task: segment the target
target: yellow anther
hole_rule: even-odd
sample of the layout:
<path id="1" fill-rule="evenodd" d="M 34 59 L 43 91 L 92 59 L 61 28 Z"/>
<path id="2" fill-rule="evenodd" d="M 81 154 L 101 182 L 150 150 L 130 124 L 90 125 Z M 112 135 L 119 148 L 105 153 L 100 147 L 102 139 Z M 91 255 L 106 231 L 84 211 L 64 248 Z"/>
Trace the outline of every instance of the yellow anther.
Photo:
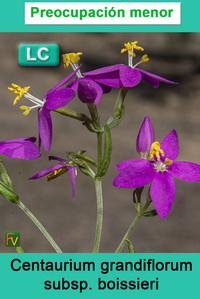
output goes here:
<path id="1" fill-rule="evenodd" d="M 135 48 L 131 45 L 133 44 L 129 42 L 128 43 L 124 43 L 124 47 L 126 47 L 122 49 L 121 52 L 122 53 L 126 52 L 127 50 L 128 52 L 131 56 L 135 57 L 136 55 L 133 50 Z"/>
<path id="2" fill-rule="evenodd" d="M 29 114 L 32 108 L 27 106 L 20 106 L 21 111 L 22 110 L 26 110 L 23 112 L 23 116 L 24 114 L 25 116 Z"/>
<path id="3" fill-rule="evenodd" d="M 139 62 L 144 63 L 149 61 L 149 58 L 147 54 L 145 54 L 144 56 L 143 54 L 141 61 Z"/>
<path id="4" fill-rule="evenodd" d="M 122 53 L 126 52 L 127 51 L 128 51 L 130 55 L 135 57 L 137 55 L 134 53 L 134 49 L 142 51 L 144 51 L 144 49 L 142 47 L 138 46 L 137 47 L 138 41 L 136 41 L 132 42 L 124 43 L 124 47 L 126 47 L 122 49 L 121 52 Z"/>
<path id="5" fill-rule="evenodd" d="M 67 168 L 66 167 L 63 167 L 59 168 L 60 169 L 54 171 L 49 175 L 47 176 L 47 180 L 50 181 L 56 178 L 66 172 L 67 172 Z"/>
<path id="6" fill-rule="evenodd" d="M 70 65 L 70 63 L 73 63 L 77 65 L 80 60 L 80 56 L 83 54 L 80 52 L 76 53 L 72 53 L 64 54 L 62 56 L 65 69 L 66 67 L 67 69 Z"/>
<path id="7" fill-rule="evenodd" d="M 137 46 L 138 42 L 139 41 L 136 41 L 131 43 L 134 49 L 142 51 L 144 51 L 144 48 L 143 48 L 139 46 Z"/>
<path id="8" fill-rule="evenodd" d="M 9 90 L 15 93 L 15 94 L 19 94 L 18 95 L 15 99 L 13 103 L 13 105 L 16 105 L 19 100 L 23 97 L 23 95 L 27 93 L 30 88 L 30 86 L 25 87 L 23 88 L 16 84 L 12 84 L 14 83 L 10 84 L 12 85 L 12 87 L 8 87 L 8 91 Z"/>
<path id="9" fill-rule="evenodd" d="M 167 158 L 166 158 L 164 162 L 165 164 L 170 166 L 171 164 L 172 166 L 173 161 Z"/>
<path id="10" fill-rule="evenodd" d="M 160 143 L 158 141 L 154 141 L 156 142 L 152 143 L 150 150 L 149 157 L 150 155 L 150 159 L 153 159 L 154 157 L 155 154 L 158 161 L 159 159 L 160 161 L 160 155 L 164 156 L 164 152 L 160 147 Z"/>

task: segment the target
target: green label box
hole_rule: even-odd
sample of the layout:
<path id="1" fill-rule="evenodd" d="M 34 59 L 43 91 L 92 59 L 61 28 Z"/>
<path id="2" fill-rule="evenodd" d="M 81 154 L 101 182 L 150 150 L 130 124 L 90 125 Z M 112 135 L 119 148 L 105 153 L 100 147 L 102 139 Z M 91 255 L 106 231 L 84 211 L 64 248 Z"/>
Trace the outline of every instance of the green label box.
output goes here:
<path id="1" fill-rule="evenodd" d="M 5 235 L 5 246 L 8 247 L 19 247 L 20 245 L 20 233 L 18 232 L 7 232 Z"/>
<path id="2" fill-rule="evenodd" d="M 24 66 L 57 66 L 60 62 L 60 49 L 59 45 L 55 44 L 20 44 L 18 48 L 18 61 L 19 65 Z"/>

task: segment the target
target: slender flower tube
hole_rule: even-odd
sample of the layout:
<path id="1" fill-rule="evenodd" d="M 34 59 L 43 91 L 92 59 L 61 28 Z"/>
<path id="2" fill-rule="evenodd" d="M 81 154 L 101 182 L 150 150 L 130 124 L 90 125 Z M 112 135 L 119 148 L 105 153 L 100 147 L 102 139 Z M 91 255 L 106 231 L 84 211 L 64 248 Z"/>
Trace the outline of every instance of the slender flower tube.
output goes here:
<path id="1" fill-rule="evenodd" d="M 17 103 L 23 96 L 34 104 L 34 105 L 30 107 L 26 106 L 20 106 L 20 110 L 24 110 L 23 115 L 29 115 L 30 111 L 36 108 L 38 111 L 38 116 L 39 138 L 39 145 L 41 142 L 46 152 L 50 149 L 52 141 L 52 119 L 49 111 L 62 107 L 66 105 L 74 98 L 75 94 L 74 90 L 70 88 L 65 87 L 60 89 L 60 87 L 70 80 L 75 74 L 78 71 L 76 70 L 57 84 L 51 89 L 46 93 L 42 100 L 39 99 L 29 93 L 30 86 L 22 88 L 16 84 L 12 84 L 12 87 L 7 88 L 18 96 L 14 99 L 13 105 L 16 105 Z"/>
<path id="2" fill-rule="evenodd" d="M 155 139 L 154 134 L 154 130 L 149 117 L 147 115 L 144 119 L 144 120 L 139 131 L 136 142 L 136 149 L 139 154 L 140 154 L 141 158 L 145 158 L 147 159 L 149 151 L 150 151 L 151 144 L 153 143 Z"/>
<path id="3" fill-rule="evenodd" d="M 9 157 L 14 158 L 22 159 L 27 160 L 33 160 L 39 158 L 41 155 L 39 151 L 39 148 L 33 143 L 37 140 L 36 139 L 35 137 L 26 137 L 28 138 L 24 138 L 9 140 L 0 142 L 0 153 Z"/>
<path id="4" fill-rule="evenodd" d="M 137 41 L 133 42 L 124 44 L 125 48 L 121 50 L 121 53 L 128 52 L 128 65 L 120 64 L 113 65 L 105 67 L 89 72 L 83 73 L 83 75 L 88 76 L 97 82 L 111 87 L 120 88 L 123 86 L 126 87 L 132 87 L 137 86 L 143 79 L 155 88 L 158 88 L 161 82 L 172 84 L 178 84 L 178 83 L 168 80 L 164 78 L 143 70 L 144 69 L 137 68 L 138 65 L 149 61 L 148 54 L 143 55 L 140 61 L 133 66 L 133 58 L 136 57 L 135 50 L 144 51 L 144 49 L 137 45 Z"/>
<path id="5" fill-rule="evenodd" d="M 79 98 L 83 103 L 91 103 L 98 104 L 100 101 L 103 94 L 111 91 L 111 87 L 108 86 L 100 83 L 96 82 L 88 76 L 83 76 L 80 71 L 80 66 L 79 68 L 78 63 L 80 60 L 80 56 L 83 53 L 79 52 L 77 53 L 72 53 L 64 54 L 62 55 L 64 64 L 64 67 L 67 68 L 70 66 L 72 67 L 74 71 L 78 70 L 76 73 L 77 78 L 71 82 L 68 86 L 69 87 L 76 91 Z"/>
<path id="6" fill-rule="evenodd" d="M 54 156 L 49 156 L 49 160 L 54 160 L 59 161 L 59 163 L 40 172 L 28 179 L 30 179 L 31 180 L 40 178 L 47 175 L 47 180 L 49 181 L 59 176 L 68 171 L 70 176 L 72 188 L 72 192 L 71 197 L 72 199 L 75 195 L 75 180 L 77 173 L 77 169 L 76 165 L 70 164 L 70 161 L 68 164 L 65 159 Z"/>
<path id="7" fill-rule="evenodd" d="M 150 195 L 153 203 L 158 214 L 161 218 L 165 218 L 169 213 L 176 194 L 175 187 L 174 177 L 184 181 L 191 182 L 200 181 L 200 165 L 195 163 L 180 161 L 175 161 L 178 156 L 179 151 L 178 140 L 178 136 L 175 130 L 172 130 L 160 143 L 156 141 L 152 143 L 149 155 L 150 160 L 142 159 L 129 160 L 122 162 L 117 165 L 117 169 L 121 171 L 119 175 L 114 180 L 113 185 L 120 188 L 139 188 L 151 183 L 150 188 Z"/>

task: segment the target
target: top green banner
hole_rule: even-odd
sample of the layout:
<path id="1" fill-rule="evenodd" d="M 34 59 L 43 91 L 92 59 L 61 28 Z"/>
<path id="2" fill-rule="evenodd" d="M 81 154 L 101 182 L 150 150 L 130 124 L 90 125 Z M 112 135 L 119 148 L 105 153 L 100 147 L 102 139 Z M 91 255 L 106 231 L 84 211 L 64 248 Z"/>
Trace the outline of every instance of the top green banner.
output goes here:
<path id="1" fill-rule="evenodd" d="M 61 1 L 44 0 L 40 1 L 20 0 L 11 0 L 1 4 L 2 14 L 0 21 L 1 27 L 1 32 L 200 32 L 200 27 L 199 16 L 200 2 L 196 0 L 168 1 L 148 0 L 144 1 L 104 1 L 85 1 L 81 0 L 75 1 Z"/>

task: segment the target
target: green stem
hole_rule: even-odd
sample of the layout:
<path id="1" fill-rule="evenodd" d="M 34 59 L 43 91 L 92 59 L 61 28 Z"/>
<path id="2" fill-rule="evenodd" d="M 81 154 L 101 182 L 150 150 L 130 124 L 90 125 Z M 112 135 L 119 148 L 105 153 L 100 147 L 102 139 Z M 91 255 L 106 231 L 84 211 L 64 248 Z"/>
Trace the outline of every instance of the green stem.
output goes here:
<path id="1" fill-rule="evenodd" d="M 83 122 L 89 122 L 90 124 L 91 120 L 88 116 L 87 116 L 84 114 L 78 113 L 75 111 L 69 109 L 63 108 L 59 108 L 54 110 L 53 111 L 63 115 L 67 116 L 71 118 L 76 119 Z"/>
<path id="2" fill-rule="evenodd" d="M 97 133 L 97 169 L 100 167 L 102 159 L 102 133 Z"/>
<path id="3" fill-rule="evenodd" d="M 102 187 L 101 178 L 98 177 L 94 179 L 96 195 L 97 205 L 97 214 L 96 227 L 95 238 L 94 242 L 93 253 L 98 253 L 100 245 L 102 229 L 103 221 L 103 202 Z M 92 122 L 93 127 L 97 130 L 101 130 L 100 125 L 100 118 L 98 112 L 97 106 L 94 104 L 88 104 L 88 108 L 91 116 Z M 97 132 L 97 171 L 101 164 L 102 156 L 102 136 L 103 132 Z"/>
<path id="4" fill-rule="evenodd" d="M 91 103 L 92 104 L 88 103 L 87 105 L 91 116 L 93 127 L 94 125 L 94 128 L 98 130 L 100 126 L 100 121 L 98 112 L 97 107 L 96 105 Z"/>
<path id="5" fill-rule="evenodd" d="M 138 214 L 137 214 L 133 221 L 129 227 L 123 238 L 120 243 L 115 252 L 116 253 L 120 253 L 125 245 L 126 243 L 126 239 L 130 239 L 129 238 L 135 226 L 139 220 L 142 216 Z"/>
<path id="6" fill-rule="evenodd" d="M 128 90 L 128 88 L 126 87 L 122 87 L 120 90 L 115 104 L 114 111 L 113 115 L 108 119 L 107 124 L 110 126 L 114 120 L 116 118 L 120 117 L 122 113 L 124 113 L 124 111 L 122 112 L 122 111 L 123 107 L 123 103 Z"/>
<path id="7" fill-rule="evenodd" d="M 129 238 L 134 228 L 139 220 L 143 215 L 142 214 L 144 213 L 151 203 L 150 199 L 149 201 L 148 199 L 142 210 L 141 209 L 141 213 L 138 213 L 135 217 L 133 221 L 129 227 L 123 238 L 120 243 L 115 252 L 116 253 L 120 253 L 125 245 L 126 243 L 126 239 L 130 239 Z"/>
<path id="8" fill-rule="evenodd" d="M 95 238 L 94 242 L 93 253 L 98 253 L 99 251 L 100 244 L 101 238 L 102 229 L 103 219 L 103 200 L 102 187 L 101 178 L 96 178 L 95 181 L 95 186 L 97 202 L 97 216 L 96 229 Z"/>
<path id="9" fill-rule="evenodd" d="M 22 210 L 31 220 L 38 228 L 49 242 L 53 248 L 54 248 L 57 253 L 62 253 L 61 249 L 59 247 L 47 231 L 44 227 L 40 222 L 26 206 L 20 201 L 16 203 Z"/>
<path id="10" fill-rule="evenodd" d="M 22 247 L 20 246 L 18 247 L 16 247 L 16 252 L 19 253 L 24 253 L 24 251 Z"/>
<path id="11" fill-rule="evenodd" d="M 95 104 L 88 104 L 88 109 L 89 109 L 92 121 L 92 123 L 95 129 L 100 130 L 101 130 L 100 125 L 100 119 L 97 107 Z M 102 136 L 103 132 L 97 132 L 97 169 L 98 169 L 101 163 L 102 155 Z"/>

